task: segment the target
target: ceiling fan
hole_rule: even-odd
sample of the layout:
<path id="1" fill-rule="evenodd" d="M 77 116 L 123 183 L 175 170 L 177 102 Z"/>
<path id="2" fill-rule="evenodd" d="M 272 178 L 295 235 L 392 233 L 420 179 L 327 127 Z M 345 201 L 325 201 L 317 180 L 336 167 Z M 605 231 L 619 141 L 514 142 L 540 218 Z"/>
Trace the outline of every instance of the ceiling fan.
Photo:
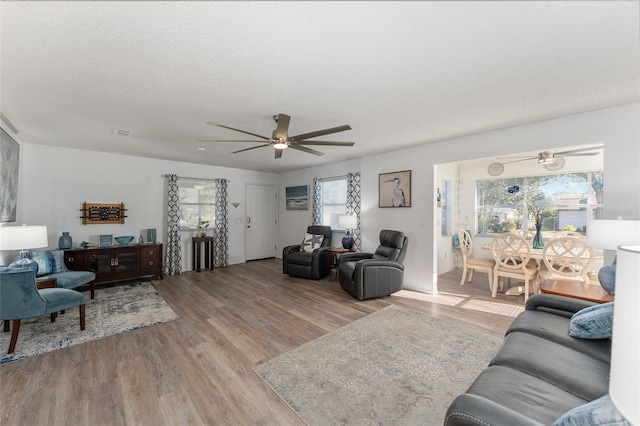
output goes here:
<path id="1" fill-rule="evenodd" d="M 316 137 L 351 130 L 350 125 L 344 125 L 292 136 L 287 135 L 290 121 L 290 116 L 281 113 L 272 116 L 278 125 L 272 134 L 271 138 L 213 122 L 206 122 L 208 124 L 224 128 L 246 134 L 262 139 L 266 143 L 232 152 L 237 153 L 268 146 L 272 146 L 275 150 L 275 159 L 281 158 L 284 149 L 290 148 L 318 156 L 324 155 L 324 153 L 318 151 L 307 147 L 304 145 L 335 146 L 353 146 L 355 142 L 344 142 L 309 140 Z M 199 140 L 199 142 L 232 142 L 255 143 L 261 141 L 253 140 Z"/>
<path id="2" fill-rule="evenodd" d="M 590 147 L 564 151 L 545 150 L 538 153 L 537 156 L 524 157 L 520 158 L 516 157 L 503 157 L 497 159 L 508 159 L 519 158 L 514 160 L 500 163 L 501 162 L 492 163 L 489 167 L 489 173 L 493 176 L 500 175 L 504 170 L 504 165 L 524 161 L 537 159 L 538 163 L 544 166 L 547 170 L 554 171 L 562 169 L 566 162 L 564 157 L 577 156 L 591 156 L 599 154 L 603 145 L 601 144 Z"/>

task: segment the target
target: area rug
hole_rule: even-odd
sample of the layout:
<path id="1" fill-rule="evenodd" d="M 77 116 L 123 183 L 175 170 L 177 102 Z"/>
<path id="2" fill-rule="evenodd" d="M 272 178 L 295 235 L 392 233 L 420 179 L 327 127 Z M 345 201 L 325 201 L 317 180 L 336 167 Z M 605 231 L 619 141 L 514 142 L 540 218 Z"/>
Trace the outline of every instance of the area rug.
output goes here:
<path id="1" fill-rule="evenodd" d="M 391 304 L 382 310 L 369 315 L 254 368 L 255 372 L 309 425 L 442 425 L 447 408 L 456 396 L 464 392 L 497 352 L 502 339 L 481 331 L 474 331 L 460 323 L 438 319 Z"/>
<path id="2" fill-rule="evenodd" d="M 129 331 L 178 318 L 176 314 L 149 282 L 142 282 L 97 289 L 94 300 L 90 299 L 89 291 L 83 292 L 86 297 L 85 331 L 80 331 L 78 307 L 67 310 L 65 314 L 59 314 L 55 322 L 51 324 L 49 316 L 22 320 L 15 352 L 7 355 L 11 333 L 0 332 L 0 350 L 2 354 L 0 364 L 18 360 L 27 357 Z"/>

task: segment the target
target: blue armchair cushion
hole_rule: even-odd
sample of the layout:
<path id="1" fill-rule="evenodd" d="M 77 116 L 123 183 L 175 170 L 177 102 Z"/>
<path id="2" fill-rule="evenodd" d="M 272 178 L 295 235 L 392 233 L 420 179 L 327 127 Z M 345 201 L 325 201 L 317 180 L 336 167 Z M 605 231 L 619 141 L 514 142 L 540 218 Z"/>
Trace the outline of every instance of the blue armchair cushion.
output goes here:
<path id="1" fill-rule="evenodd" d="M 47 303 L 46 310 L 46 314 L 60 311 L 84 304 L 85 304 L 86 300 L 85 296 L 81 293 L 75 290 L 58 288 L 50 288 L 48 289 L 39 290 L 40 296 L 45 299 Z"/>
<path id="2" fill-rule="evenodd" d="M 612 336 L 614 305 L 615 301 L 609 303 L 594 305 L 579 311 L 572 316 L 569 326 L 569 336 L 576 338 L 589 339 L 606 339 Z"/>
<path id="3" fill-rule="evenodd" d="M 608 394 L 601 397 L 586 404 L 573 408 L 564 414 L 551 425 L 553 426 L 576 426 L 591 425 L 632 426 L 618 410 Z"/>

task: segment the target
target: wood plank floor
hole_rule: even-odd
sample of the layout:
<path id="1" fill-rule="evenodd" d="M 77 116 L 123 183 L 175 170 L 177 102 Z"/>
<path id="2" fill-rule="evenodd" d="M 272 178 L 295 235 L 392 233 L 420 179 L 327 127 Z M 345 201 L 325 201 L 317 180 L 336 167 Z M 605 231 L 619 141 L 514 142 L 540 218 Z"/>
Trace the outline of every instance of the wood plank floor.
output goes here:
<path id="1" fill-rule="evenodd" d="M 0 366 L 0 425 L 220 425 L 303 425 L 302 421 L 251 369 L 281 354 L 391 304 L 395 304 L 433 316 L 465 322 L 469 328 L 479 327 L 501 337 L 513 318 L 466 307 L 471 303 L 510 308 L 522 305 L 524 299 L 502 296 L 491 300 L 486 274 L 477 273 L 472 282 L 459 286 L 460 272 L 450 272 L 439 277 L 439 296 L 402 291 L 391 297 L 359 302 L 342 290 L 336 280 L 325 279 L 317 281 L 294 278 L 281 274 L 281 260 L 269 259 L 199 273 L 188 272 L 152 283 L 179 316 L 177 320 L 32 357 Z"/>

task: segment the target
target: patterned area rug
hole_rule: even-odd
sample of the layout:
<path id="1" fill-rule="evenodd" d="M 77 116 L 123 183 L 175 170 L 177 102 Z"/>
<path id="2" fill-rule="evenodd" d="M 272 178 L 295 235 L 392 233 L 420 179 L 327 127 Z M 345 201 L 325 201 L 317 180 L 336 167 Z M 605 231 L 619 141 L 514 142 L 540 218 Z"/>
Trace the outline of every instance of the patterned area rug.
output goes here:
<path id="1" fill-rule="evenodd" d="M 27 357 L 129 331 L 179 318 L 149 282 L 144 282 L 97 289 L 95 299 L 91 300 L 89 291 L 83 292 L 87 298 L 85 331 L 80 330 L 78 308 L 73 308 L 58 316 L 55 323 L 51 323 L 49 316 L 22 320 L 15 352 L 7 355 L 11 333 L 0 332 L 0 350 L 2 354 L 0 364 L 18 360 Z"/>
<path id="2" fill-rule="evenodd" d="M 502 339 L 484 332 L 473 331 L 462 324 L 430 317 L 395 305 L 391 305 L 254 368 L 257 374 L 309 425 L 442 425 L 447 408 L 455 397 L 466 390 L 497 352 Z"/>

